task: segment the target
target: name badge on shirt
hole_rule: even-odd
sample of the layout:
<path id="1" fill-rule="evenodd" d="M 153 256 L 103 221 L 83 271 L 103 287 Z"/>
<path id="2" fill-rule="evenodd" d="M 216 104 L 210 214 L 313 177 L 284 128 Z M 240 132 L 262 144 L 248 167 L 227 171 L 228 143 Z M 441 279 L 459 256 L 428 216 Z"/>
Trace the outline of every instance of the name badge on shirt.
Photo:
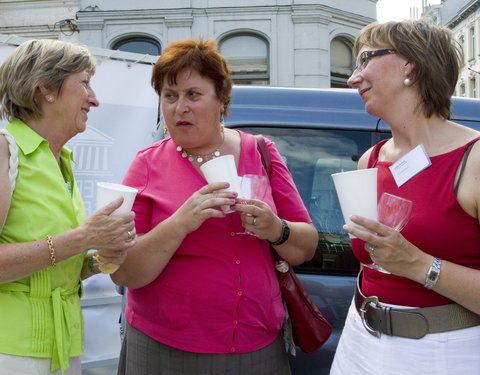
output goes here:
<path id="1" fill-rule="evenodd" d="M 423 145 L 424 144 L 420 144 L 396 162 L 391 166 L 389 167 L 391 172 L 398 187 L 402 185 L 410 179 L 431 165 L 431 161 Z"/>

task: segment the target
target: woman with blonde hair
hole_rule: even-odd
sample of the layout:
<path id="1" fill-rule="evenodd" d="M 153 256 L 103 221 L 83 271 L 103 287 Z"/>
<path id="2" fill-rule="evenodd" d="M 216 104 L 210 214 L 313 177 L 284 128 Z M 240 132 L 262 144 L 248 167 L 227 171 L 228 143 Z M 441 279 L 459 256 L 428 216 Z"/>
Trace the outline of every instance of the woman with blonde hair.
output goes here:
<path id="1" fill-rule="evenodd" d="M 97 249 L 99 260 L 120 265 L 125 258 L 127 249 L 135 244 L 134 214 L 130 213 L 115 217 L 109 216 L 123 201 L 116 200 L 87 219 L 81 196 L 72 171 L 72 152 L 64 146 L 67 141 L 85 129 L 89 110 L 100 105 L 90 84 L 90 80 L 95 71 L 95 60 L 86 48 L 66 42 L 50 40 L 31 40 L 20 44 L 0 67 L 0 116 L 9 120 L 0 140 L 0 374 L 5 375 L 29 374 L 34 375 L 60 374 L 81 375 L 80 357 L 83 349 L 83 323 L 80 302 L 82 291 L 81 280 L 99 272 L 98 264 L 88 250 Z"/>
<path id="2" fill-rule="evenodd" d="M 390 273 L 385 273 L 364 266 L 359 276 L 357 288 L 336 353 L 331 374 L 455 374 L 480 374 L 480 357 L 477 352 L 480 343 L 480 132 L 450 121 L 450 104 L 463 60 L 461 50 L 450 30 L 423 19 L 418 20 L 367 25 L 356 39 L 357 65 L 348 83 L 357 89 L 369 114 L 379 117 L 390 126 L 392 137 L 379 143 L 367 151 L 359 161 L 358 168 L 378 168 L 378 196 L 385 192 L 411 200 L 413 204 L 410 220 L 401 232 L 373 220 L 355 216 L 351 220 L 362 227 L 346 225 L 344 230 L 358 238 L 352 239 L 353 252 L 362 264 L 375 262 Z M 393 164 L 402 162 L 403 182 Z"/>

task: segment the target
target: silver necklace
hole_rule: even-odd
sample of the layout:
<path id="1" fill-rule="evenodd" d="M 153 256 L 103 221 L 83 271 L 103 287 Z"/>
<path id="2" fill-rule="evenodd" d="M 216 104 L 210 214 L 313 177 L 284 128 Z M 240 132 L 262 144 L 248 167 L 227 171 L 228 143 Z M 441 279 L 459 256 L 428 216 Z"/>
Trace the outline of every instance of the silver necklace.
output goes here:
<path id="1" fill-rule="evenodd" d="M 187 150 L 180 146 L 176 148 L 178 152 L 181 152 L 181 156 L 184 158 L 188 158 L 189 161 L 193 163 L 194 162 L 200 163 L 214 159 L 220 156 L 221 156 L 220 149 L 222 146 L 224 142 L 225 137 L 224 134 L 224 129 L 222 125 L 221 130 L 222 136 L 222 140 L 219 146 L 212 152 L 211 152 L 204 154 L 192 154 L 187 151 Z"/>

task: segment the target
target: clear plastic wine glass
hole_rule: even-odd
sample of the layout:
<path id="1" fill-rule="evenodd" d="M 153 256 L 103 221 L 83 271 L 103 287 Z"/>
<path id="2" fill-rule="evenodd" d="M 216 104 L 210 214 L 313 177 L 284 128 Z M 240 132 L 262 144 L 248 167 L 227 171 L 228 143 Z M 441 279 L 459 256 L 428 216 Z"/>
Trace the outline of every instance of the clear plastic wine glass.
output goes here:
<path id="1" fill-rule="evenodd" d="M 240 192 L 239 196 L 240 200 L 240 204 L 246 204 L 246 201 L 242 201 L 242 199 L 252 199 L 263 200 L 266 194 L 269 185 L 269 181 L 268 176 L 251 174 L 247 174 L 240 177 Z M 241 234 L 254 235 L 254 234 L 246 230 L 244 232 L 240 232 L 236 234 Z"/>
<path id="2" fill-rule="evenodd" d="M 383 192 L 378 204 L 378 221 L 383 224 L 388 226 L 400 232 L 405 226 L 409 220 L 413 204 L 412 201 L 395 195 Z M 385 273 L 390 273 L 374 262 L 370 264 L 363 264 L 367 267 Z"/>

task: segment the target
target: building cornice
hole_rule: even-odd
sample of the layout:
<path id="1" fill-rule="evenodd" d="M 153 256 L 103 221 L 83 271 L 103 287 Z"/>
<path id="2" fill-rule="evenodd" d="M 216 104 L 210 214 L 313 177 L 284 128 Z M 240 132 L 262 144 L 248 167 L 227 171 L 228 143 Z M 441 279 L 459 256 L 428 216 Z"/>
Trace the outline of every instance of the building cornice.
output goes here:
<path id="1" fill-rule="evenodd" d="M 168 19 L 185 26 L 190 26 L 195 16 L 203 14 L 207 16 L 221 16 L 234 14 L 239 17 L 246 16 L 250 16 L 254 17 L 267 14 L 273 15 L 284 14 L 292 14 L 293 23 L 316 23 L 327 24 L 331 22 L 333 18 L 350 22 L 354 20 L 356 24 L 365 25 L 374 21 L 376 19 L 362 16 L 338 9 L 322 5 L 315 4 L 313 5 L 294 5 L 237 7 L 194 8 L 182 9 L 148 9 L 126 10 L 111 10 L 107 11 L 97 10 L 82 10 L 77 12 L 77 19 L 79 24 L 85 24 L 98 20 L 107 21 L 111 19 L 161 19 L 167 21 Z"/>
<path id="2" fill-rule="evenodd" d="M 457 15 L 451 20 L 445 25 L 452 29 L 480 8 L 480 1 L 476 0 L 471 0 L 471 1 L 458 11 Z"/>
<path id="3" fill-rule="evenodd" d="M 193 16 L 169 16 L 165 17 L 165 24 L 169 27 L 191 27 L 193 24 L 194 19 Z"/>

